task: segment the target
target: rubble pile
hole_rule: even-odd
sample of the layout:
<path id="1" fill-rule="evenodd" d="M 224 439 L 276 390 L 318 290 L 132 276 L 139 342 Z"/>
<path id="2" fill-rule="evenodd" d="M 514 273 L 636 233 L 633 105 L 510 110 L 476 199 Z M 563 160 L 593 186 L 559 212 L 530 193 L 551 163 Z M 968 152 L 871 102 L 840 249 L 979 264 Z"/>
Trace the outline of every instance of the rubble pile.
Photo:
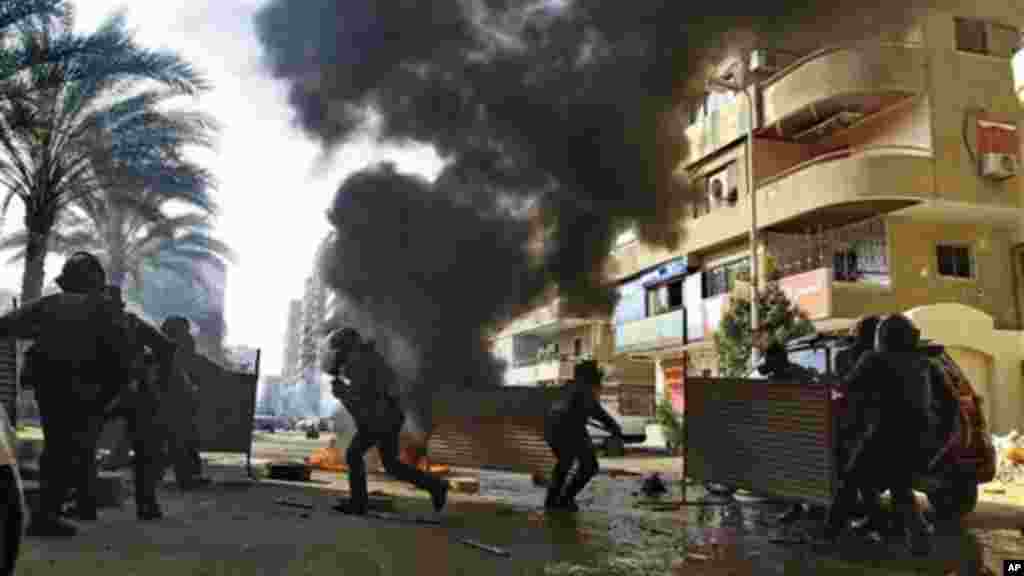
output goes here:
<path id="1" fill-rule="evenodd" d="M 1013 430 L 1009 434 L 1002 436 L 993 435 L 992 438 L 997 460 L 996 479 L 1002 483 L 1024 484 L 1024 436 Z"/>

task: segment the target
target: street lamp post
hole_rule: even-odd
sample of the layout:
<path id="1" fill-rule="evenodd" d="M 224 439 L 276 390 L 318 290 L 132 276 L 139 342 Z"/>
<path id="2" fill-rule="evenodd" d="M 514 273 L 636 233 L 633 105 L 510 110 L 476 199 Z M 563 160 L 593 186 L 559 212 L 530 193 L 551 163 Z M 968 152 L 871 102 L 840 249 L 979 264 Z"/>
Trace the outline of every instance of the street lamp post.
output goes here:
<path id="1" fill-rule="evenodd" d="M 729 82 L 721 79 L 713 78 L 708 80 L 707 86 L 713 91 L 726 91 L 734 93 L 742 93 L 746 98 L 748 118 L 748 124 L 746 134 L 746 184 L 747 192 L 750 198 L 750 214 L 751 220 L 749 233 L 750 241 L 751 267 L 751 329 L 752 337 L 756 337 L 759 327 L 759 309 L 757 297 L 759 289 L 758 234 L 757 207 L 757 198 L 754 186 L 753 161 L 755 116 L 752 92 L 756 91 L 756 81 L 745 87 L 735 82 Z M 752 367 L 756 368 L 759 359 L 758 349 L 756 345 L 751 348 L 751 359 Z"/>

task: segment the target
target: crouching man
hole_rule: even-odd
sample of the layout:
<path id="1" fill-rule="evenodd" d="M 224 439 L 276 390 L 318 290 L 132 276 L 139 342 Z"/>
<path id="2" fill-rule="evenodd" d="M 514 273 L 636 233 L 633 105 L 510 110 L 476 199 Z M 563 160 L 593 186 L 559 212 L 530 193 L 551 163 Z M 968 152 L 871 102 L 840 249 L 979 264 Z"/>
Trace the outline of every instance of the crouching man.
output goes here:
<path id="1" fill-rule="evenodd" d="M 575 366 L 573 382 L 567 387 L 567 394 L 550 409 L 545 428 L 545 438 L 558 460 L 553 470 L 545 502 L 545 509 L 551 511 L 559 510 L 578 511 L 576 497 L 597 473 L 599 467 L 597 457 L 586 425 L 590 419 L 595 419 L 617 438 L 622 439 L 622 427 L 603 409 L 598 400 L 602 375 L 595 361 L 584 361 Z M 575 461 L 579 461 L 579 468 L 572 481 L 566 484 L 569 471 Z"/>
<path id="2" fill-rule="evenodd" d="M 404 413 L 395 395 L 396 375 L 371 342 L 364 342 L 355 330 L 347 328 L 330 333 L 327 340 L 327 349 L 323 361 L 323 370 L 333 377 L 332 392 L 343 404 L 355 421 L 357 430 L 346 452 L 350 486 L 350 499 L 335 508 L 342 512 L 360 515 L 367 514 L 369 501 L 364 454 L 372 447 L 377 446 L 383 464 L 389 475 L 430 493 L 435 511 L 440 511 L 445 505 L 449 488 L 447 482 L 440 478 L 424 472 L 399 460 L 399 438 L 404 419 Z M 346 385 L 341 377 L 346 377 L 350 384 Z"/>

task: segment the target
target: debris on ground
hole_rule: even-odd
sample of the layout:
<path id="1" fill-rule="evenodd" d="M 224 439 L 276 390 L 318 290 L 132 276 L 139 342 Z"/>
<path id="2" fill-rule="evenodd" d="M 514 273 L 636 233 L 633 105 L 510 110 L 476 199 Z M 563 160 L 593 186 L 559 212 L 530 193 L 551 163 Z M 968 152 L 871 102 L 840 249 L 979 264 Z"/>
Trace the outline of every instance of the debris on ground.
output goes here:
<path id="1" fill-rule="evenodd" d="M 642 491 L 647 497 L 654 497 L 662 495 L 669 491 L 657 471 L 643 480 Z"/>
<path id="2" fill-rule="evenodd" d="M 610 478 L 633 477 L 639 477 L 643 474 L 636 472 L 627 470 L 617 469 L 610 469 L 605 472 Z"/>
<path id="3" fill-rule="evenodd" d="M 286 461 L 268 463 L 267 468 L 267 473 L 269 478 L 275 480 L 294 481 L 307 482 L 311 480 L 312 467 L 303 462 L 296 462 Z"/>
<path id="4" fill-rule="evenodd" d="M 467 494 L 475 494 L 479 493 L 480 486 L 480 482 L 478 478 L 468 477 L 457 477 L 449 479 L 449 485 L 451 490 L 458 493 Z"/>
<path id="5" fill-rule="evenodd" d="M 992 441 L 995 449 L 997 462 L 996 473 L 996 479 L 1005 484 L 1024 484 L 1024 437 L 1017 430 L 1013 430 L 1004 436 L 992 435 Z"/>
<path id="6" fill-rule="evenodd" d="M 310 504 L 298 502 L 287 499 L 279 499 L 274 502 L 279 505 L 310 510 L 314 509 L 314 505 Z"/>
<path id="7" fill-rule="evenodd" d="M 464 538 L 460 538 L 459 541 L 466 545 L 504 557 L 510 557 L 510 553 L 506 550 L 496 547 L 481 543 L 475 540 Z"/>

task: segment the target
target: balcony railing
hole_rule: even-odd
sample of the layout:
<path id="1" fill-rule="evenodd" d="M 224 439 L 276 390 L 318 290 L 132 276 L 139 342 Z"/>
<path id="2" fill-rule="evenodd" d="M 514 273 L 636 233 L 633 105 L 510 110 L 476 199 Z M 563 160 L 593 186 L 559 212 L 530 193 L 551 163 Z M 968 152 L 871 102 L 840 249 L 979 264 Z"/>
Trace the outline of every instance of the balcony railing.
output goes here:
<path id="1" fill-rule="evenodd" d="M 763 127 L 770 126 L 792 116 L 801 110 L 833 100 L 855 96 L 867 96 L 898 94 L 909 95 L 919 93 L 924 89 L 923 54 L 920 44 L 900 42 L 882 42 L 870 47 L 850 45 L 840 45 L 823 48 L 795 61 L 761 83 L 764 118 Z"/>
<path id="2" fill-rule="evenodd" d="M 684 321 L 685 317 L 683 308 L 671 312 L 622 324 L 615 326 L 615 353 L 622 353 L 637 350 L 643 350 L 682 345 L 685 332 Z"/>
<path id="3" fill-rule="evenodd" d="M 504 383 L 508 386 L 528 386 L 543 382 L 572 380 L 575 363 L 567 360 L 547 360 L 528 364 L 515 366 L 506 371 Z"/>

